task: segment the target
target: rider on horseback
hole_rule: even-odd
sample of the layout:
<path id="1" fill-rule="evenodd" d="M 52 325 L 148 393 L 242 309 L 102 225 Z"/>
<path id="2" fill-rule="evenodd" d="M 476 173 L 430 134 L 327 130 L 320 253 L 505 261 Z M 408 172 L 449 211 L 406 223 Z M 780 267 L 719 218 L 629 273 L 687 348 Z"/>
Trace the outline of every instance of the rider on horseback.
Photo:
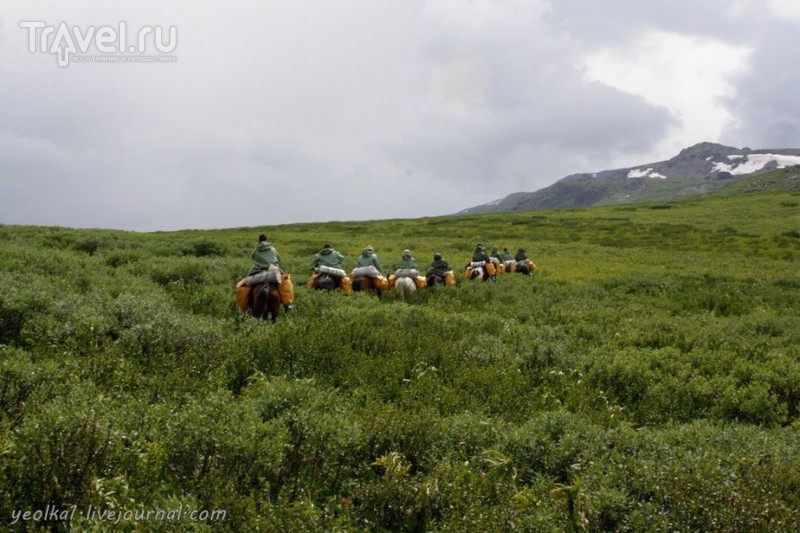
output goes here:
<path id="1" fill-rule="evenodd" d="M 428 269 L 426 273 L 426 277 L 427 287 L 433 287 L 436 281 L 450 285 L 455 285 L 455 278 L 454 278 L 448 262 L 442 258 L 442 254 L 440 252 L 436 252 L 433 257 L 433 261 Z"/>
<path id="2" fill-rule="evenodd" d="M 471 279 L 473 270 L 479 268 L 483 268 L 486 275 L 485 278 L 494 281 L 496 273 L 495 265 L 491 261 L 490 257 L 483 245 L 478 243 L 473 254 L 471 263 L 467 264 L 465 275 L 467 279 Z"/>
<path id="3" fill-rule="evenodd" d="M 359 286 L 356 282 L 365 276 L 371 278 L 378 291 L 388 290 L 388 281 L 381 273 L 381 263 L 372 246 L 368 245 L 362 252 L 358 260 L 356 268 L 351 272 L 350 279 L 353 286 L 354 290 L 359 290 Z"/>
<path id="4" fill-rule="evenodd" d="M 529 275 L 537 270 L 537 265 L 528 257 L 527 253 L 524 248 L 520 247 L 516 253 L 514 258 L 516 262 L 514 269 L 517 272 Z"/>
<path id="5" fill-rule="evenodd" d="M 251 277 L 256 274 L 266 272 L 274 273 L 274 278 L 273 283 L 278 285 L 281 302 L 284 306 L 285 311 L 289 311 L 293 309 L 294 297 L 293 288 L 289 274 L 283 274 L 280 265 L 280 257 L 278 252 L 268 240 L 265 234 L 260 234 L 258 240 L 259 241 L 255 249 L 251 254 L 254 264 L 249 271 L 248 276 L 237 283 L 237 289 L 256 284 L 257 282 Z M 242 291 L 242 298 L 243 298 L 246 291 Z"/>
<path id="6" fill-rule="evenodd" d="M 313 272 L 308 282 L 307 286 L 308 290 L 313 290 L 315 282 L 320 275 L 324 273 L 336 279 L 345 294 L 350 294 L 351 290 L 350 280 L 346 275 L 343 269 L 344 261 L 344 256 L 340 253 L 332 248 L 331 243 L 325 243 L 322 250 L 313 257 L 312 264 Z"/>
<path id="7" fill-rule="evenodd" d="M 394 286 L 396 280 L 401 277 L 408 277 L 412 279 L 417 287 L 425 287 L 425 278 L 421 277 L 417 269 L 416 261 L 409 250 L 405 249 L 402 254 L 394 274 L 389 276 L 389 285 L 390 287 Z"/>
<path id="8" fill-rule="evenodd" d="M 332 248 L 331 243 L 325 243 L 322 250 L 316 254 L 312 261 L 312 268 L 317 269 L 321 266 L 324 266 L 332 268 L 342 269 L 344 261 L 344 256 L 340 253 Z"/>
<path id="9" fill-rule="evenodd" d="M 489 262 L 489 256 L 484 246 L 478 243 L 472 257 L 472 262 L 482 262 L 480 261 Z"/>
<path id="10" fill-rule="evenodd" d="M 398 264 L 398 269 L 416 269 L 416 261 L 411 254 L 410 250 L 406 249 L 403 252 L 400 260 Z"/>
<path id="11" fill-rule="evenodd" d="M 374 248 L 369 244 L 362 252 L 362 253 L 358 260 L 357 267 L 364 267 L 373 266 L 379 271 L 381 270 L 381 266 L 380 261 L 378 257 L 374 252 Z"/>
<path id="12" fill-rule="evenodd" d="M 267 239 L 266 235 L 260 234 L 258 245 L 252 253 L 252 257 L 254 264 L 250 271 L 250 275 L 263 270 L 271 271 L 280 270 L 280 257 L 277 251 Z"/>

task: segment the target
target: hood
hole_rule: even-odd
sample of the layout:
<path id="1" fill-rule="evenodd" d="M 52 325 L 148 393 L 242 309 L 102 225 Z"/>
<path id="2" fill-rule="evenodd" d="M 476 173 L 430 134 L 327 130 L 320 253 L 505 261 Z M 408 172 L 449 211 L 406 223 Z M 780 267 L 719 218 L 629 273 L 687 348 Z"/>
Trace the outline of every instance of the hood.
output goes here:
<path id="1" fill-rule="evenodd" d="M 272 244 L 270 242 L 266 241 L 263 241 L 259 242 L 256 249 L 259 251 L 265 251 L 271 248 L 272 248 Z"/>

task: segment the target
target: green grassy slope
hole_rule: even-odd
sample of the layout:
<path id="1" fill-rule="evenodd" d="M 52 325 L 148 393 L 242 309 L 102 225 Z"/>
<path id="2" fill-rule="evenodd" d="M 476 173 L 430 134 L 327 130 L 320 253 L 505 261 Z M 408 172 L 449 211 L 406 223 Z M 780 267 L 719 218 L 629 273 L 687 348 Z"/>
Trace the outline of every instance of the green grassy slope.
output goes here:
<path id="1" fill-rule="evenodd" d="M 0 225 L 0 519 L 9 530 L 112 527 L 90 509 L 131 511 L 117 526 L 132 530 L 402 530 L 409 531 L 578 530 L 797 530 L 800 525 L 800 285 L 800 195 L 781 184 L 671 202 L 507 214 L 151 233 Z M 460 286 L 423 292 L 405 303 L 390 293 L 380 300 L 367 295 L 311 294 L 303 289 L 311 256 L 327 241 L 347 256 L 348 270 L 363 247 L 372 243 L 388 270 L 406 247 L 425 265 L 438 250 L 455 266 L 466 264 L 476 243 L 526 248 L 540 267 L 535 276 L 504 275 L 494 283 L 466 283 L 458 272 Z M 297 309 L 272 325 L 233 310 L 233 285 L 250 267 L 249 253 L 263 230 L 277 247 L 296 284 Z M 46 508 L 77 509 L 71 522 L 23 520 L 18 513 Z M 178 508 L 206 511 L 199 521 L 134 517 L 133 513 Z M 225 520 L 209 513 L 224 509 Z"/>

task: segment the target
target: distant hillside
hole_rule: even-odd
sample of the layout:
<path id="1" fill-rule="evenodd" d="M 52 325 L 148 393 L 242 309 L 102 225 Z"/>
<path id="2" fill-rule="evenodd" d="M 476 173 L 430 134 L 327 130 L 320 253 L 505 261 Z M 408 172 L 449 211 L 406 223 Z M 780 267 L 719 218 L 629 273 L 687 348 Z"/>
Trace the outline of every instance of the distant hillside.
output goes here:
<path id="1" fill-rule="evenodd" d="M 683 150 L 676 156 L 666 161 L 645 164 L 633 167 L 567 176 L 549 187 L 533 192 L 517 192 L 499 200 L 460 211 L 458 215 L 564 208 L 587 207 L 601 205 L 667 200 L 710 192 L 747 178 L 774 170 L 800 164 L 800 149 L 741 149 L 713 143 L 701 143 Z"/>

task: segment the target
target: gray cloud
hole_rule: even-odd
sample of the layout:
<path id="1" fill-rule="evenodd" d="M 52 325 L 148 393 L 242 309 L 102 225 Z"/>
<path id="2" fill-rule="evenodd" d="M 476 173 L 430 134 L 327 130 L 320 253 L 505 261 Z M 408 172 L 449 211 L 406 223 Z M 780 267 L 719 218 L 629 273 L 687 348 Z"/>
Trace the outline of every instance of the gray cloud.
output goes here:
<path id="1" fill-rule="evenodd" d="M 776 23 L 774 29 L 759 39 L 752 62 L 753 68 L 738 87 L 738 95 L 730 105 L 741 122 L 739 128 L 726 135 L 733 142 L 746 143 L 754 147 L 759 146 L 776 148 L 785 147 L 793 148 L 800 146 L 800 100 L 797 96 L 797 88 L 800 84 L 800 71 L 787 51 L 800 49 L 800 22 L 785 22 Z"/>
<path id="2" fill-rule="evenodd" d="M 674 153 L 656 153 L 668 138 L 685 146 L 705 139 L 755 147 L 800 147 L 800 105 L 794 95 L 800 71 L 785 51 L 798 48 L 798 20 L 744 1 L 644 2 L 438 0 L 379 3 L 361 0 L 277 2 L 239 1 L 219 4 L 140 2 L 123 10 L 113 4 L 88 2 L 73 6 L 59 2 L 13 3 L 0 21 L 0 223 L 50 224 L 146 230 L 280 224 L 285 222 L 411 217 L 449 213 L 521 190 L 536 190 L 567 174 L 647 162 L 644 157 L 668 158 Z M 751 63 L 743 76 L 726 80 L 736 91 L 724 104 L 738 122 L 722 131 L 719 139 L 674 138 L 682 120 L 674 111 L 586 78 L 581 64 L 588 55 L 603 49 L 627 49 L 646 33 L 659 31 L 752 47 Z M 29 51 L 21 20 L 65 21 L 81 29 L 126 22 L 131 31 L 151 24 L 178 27 L 177 62 L 161 64 L 87 64 L 74 61 L 66 68 L 57 67 L 55 54 Z"/>

